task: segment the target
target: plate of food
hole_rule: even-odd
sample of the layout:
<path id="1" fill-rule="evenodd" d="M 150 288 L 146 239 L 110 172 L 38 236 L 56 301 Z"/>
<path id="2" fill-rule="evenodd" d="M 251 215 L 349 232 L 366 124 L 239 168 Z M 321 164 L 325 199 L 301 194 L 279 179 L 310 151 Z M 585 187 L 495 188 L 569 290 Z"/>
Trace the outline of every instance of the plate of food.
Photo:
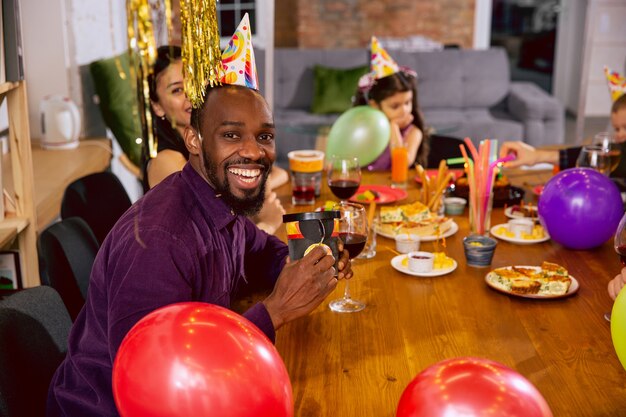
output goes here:
<path id="1" fill-rule="evenodd" d="M 509 266 L 495 269 L 489 272 L 485 277 L 486 284 L 496 290 L 506 294 L 524 298 L 541 299 L 551 299 L 567 297 L 572 295 L 577 292 L 579 288 L 579 284 L 577 280 L 569 274 L 565 268 L 555 263 L 544 261 L 541 266 Z"/>
<path id="2" fill-rule="evenodd" d="M 386 204 L 391 203 L 405 199 L 408 195 L 407 191 L 403 189 L 393 188 L 389 186 L 379 185 L 361 185 L 354 196 L 349 199 L 349 201 L 364 204 L 368 204 L 375 201 L 378 204 Z"/>
<path id="3" fill-rule="evenodd" d="M 438 216 L 430 211 L 423 203 L 418 201 L 413 203 L 397 206 L 389 206 L 381 207 L 380 212 L 380 218 L 376 228 L 377 234 L 387 238 L 394 239 L 397 234 L 415 234 L 419 236 L 421 241 L 433 241 L 439 238 L 448 237 L 454 234 L 458 231 L 458 226 L 451 218 Z"/>
<path id="4" fill-rule="evenodd" d="M 518 244 L 531 244 L 544 242 L 550 239 L 550 237 L 545 229 L 539 224 L 535 224 L 531 233 L 522 233 L 520 237 L 517 237 L 514 233 L 509 230 L 509 224 L 506 223 L 493 226 L 490 230 L 490 233 L 495 237 L 502 240 Z"/>
<path id="5" fill-rule="evenodd" d="M 408 255 L 406 254 L 395 256 L 391 261 L 392 267 L 400 272 L 413 276 L 426 277 L 435 277 L 451 273 L 457 268 L 458 264 L 454 259 L 447 256 L 442 252 L 435 252 L 434 266 L 432 271 L 422 273 L 409 270 L 408 265 Z"/>
<path id="6" fill-rule="evenodd" d="M 536 205 L 528 204 L 518 204 L 505 208 L 504 213 L 507 217 L 512 219 L 517 218 L 529 217 L 533 218 L 537 218 L 538 210 Z"/>

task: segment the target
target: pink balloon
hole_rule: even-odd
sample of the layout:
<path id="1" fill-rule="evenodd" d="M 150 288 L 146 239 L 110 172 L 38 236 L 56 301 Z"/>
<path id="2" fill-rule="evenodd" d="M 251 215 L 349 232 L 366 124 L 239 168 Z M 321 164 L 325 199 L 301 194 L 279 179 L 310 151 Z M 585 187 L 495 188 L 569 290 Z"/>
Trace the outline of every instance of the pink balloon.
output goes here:
<path id="1" fill-rule="evenodd" d="M 485 359 L 470 357 L 463 357 L 443 361 L 426 368 L 413 379 L 404 391 L 399 402 L 396 417 L 451 417 L 455 416 L 472 417 L 480 417 L 490 415 L 502 417 L 553 417 L 552 413 L 539 391 L 525 378 L 515 371 L 499 363 Z"/>
<path id="2" fill-rule="evenodd" d="M 247 417 L 252 415 L 263 417 L 293 417 L 292 389 L 286 369 L 276 349 L 267 337 L 255 326 L 245 318 L 227 309 L 206 303 L 189 302 L 170 305 L 154 311 L 139 321 L 128 333 L 120 346 L 113 366 L 113 391 L 118 410 L 123 417 L 187 417 L 191 416 L 214 417 Z"/>

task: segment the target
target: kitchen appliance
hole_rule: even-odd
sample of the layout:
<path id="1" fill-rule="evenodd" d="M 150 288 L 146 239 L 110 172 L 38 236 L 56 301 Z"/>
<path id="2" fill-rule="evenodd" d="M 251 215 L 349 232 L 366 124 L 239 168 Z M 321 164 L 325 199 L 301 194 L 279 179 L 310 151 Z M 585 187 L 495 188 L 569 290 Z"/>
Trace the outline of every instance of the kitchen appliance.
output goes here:
<path id="1" fill-rule="evenodd" d="M 77 106 L 68 98 L 61 95 L 48 95 L 43 98 L 40 104 L 41 124 L 42 131 L 41 146 L 45 149 L 71 149 L 76 148 L 79 144 L 79 138 L 81 127 L 80 113 Z"/>

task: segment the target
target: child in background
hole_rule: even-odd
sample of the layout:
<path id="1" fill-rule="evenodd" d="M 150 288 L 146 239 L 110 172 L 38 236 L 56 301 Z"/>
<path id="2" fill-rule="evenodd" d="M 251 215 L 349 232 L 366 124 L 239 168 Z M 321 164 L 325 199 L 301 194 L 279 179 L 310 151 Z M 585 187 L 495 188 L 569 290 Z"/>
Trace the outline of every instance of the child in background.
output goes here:
<path id="1" fill-rule="evenodd" d="M 503 142 L 500 152 L 500 157 L 505 156 L 510 153 L 515 153 L 517 157 L 514 161 L 509 162 L 505 165 L 512 168 L 524 165 L 532 166 L 538 163 L 546 162 L 558 165 L 561 170 L 574 167 L 581 149 L 580 147 L 572 147 L 560 150 L 538 150 L 528 144 L 521 142 Z M 620 163 L 616 169 L 611 174 L 612 177 L 621 178 L 626 178 L 626 94 L 623 94 L 614 101 L 611 110 L 611 124 L 613 128 L 615 142 L 620 144 L 622 155 Z"/>
<path id="2" fill-rule="evenodd" d="M 390 144 L 401 142 L 406 144 L 408 152 L 408 167 L 412 166 L 416 162 L 426 166 L 429 147 L 429 139 L 424 128 L 424 122 L 418 106 L 416 75 L 414 71 L 399 67 L 383 48 L 378 43 L 376 38 L 372 36 L 371 51 L 371 72 L 361 77 L 357 91 L 354 98 L 354 105 L 368 105 L 383 112 L 389 120 L 391 129 Z M 387 170 L 391 168 L 391 156 L 390 149 L 388 146 L 379 157 L 367 167 L 369 171 L 376 170 Z"/>
<path id="3" fill-rule="evenodd" d="M 151 106 L 157 142 L 157 156 L 147 161 L 144 167 L 144 185 L 146 189 L 152 188 L 172 173 L 182 170 L 189 157 L 189 153 L 184 143 L 183 137 L 185 129 L 190 123 L 192 106 L 184 92 L 182 65 L 181 48 L 177 46 L 160 46 L 157 51 L 157 56 L 153 68 L 153 73 L 149 78 Z M 272 235 L 282 223 L 282 216 L 284 209 L 272 190 L 286 182 L 288 178 L 287 172 L 277 166 L 273 166 L 267 181 L 265 202 L 260 212 L 252 219 L 258 227 Z"/>

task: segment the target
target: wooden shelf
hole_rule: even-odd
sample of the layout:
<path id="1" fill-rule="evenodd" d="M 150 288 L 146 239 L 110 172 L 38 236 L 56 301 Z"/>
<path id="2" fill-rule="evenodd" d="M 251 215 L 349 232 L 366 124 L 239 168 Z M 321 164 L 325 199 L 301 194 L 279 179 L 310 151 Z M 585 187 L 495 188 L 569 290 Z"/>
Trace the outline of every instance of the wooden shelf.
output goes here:
<path id="1" fill-rule="evenodd" d="M 7 98 L 7 103 L 9 127 L 9 142 L 10 176 L 2 180 L 3 186 L 12 187 L 15 204 L 15 217 L 4 219 L 0 224 L 2 231 L 0 242 L 5 242 L 5 245 L 12 244 L 19 250 L 22 281 L 23 287 L 32 287 L 40 284 L 36 243 L 36 216 L 34 200 L 34 190 L 33 171 L 28 114 L 26 86 L 25 81 L 0 83 L 0 101 Z"/>

